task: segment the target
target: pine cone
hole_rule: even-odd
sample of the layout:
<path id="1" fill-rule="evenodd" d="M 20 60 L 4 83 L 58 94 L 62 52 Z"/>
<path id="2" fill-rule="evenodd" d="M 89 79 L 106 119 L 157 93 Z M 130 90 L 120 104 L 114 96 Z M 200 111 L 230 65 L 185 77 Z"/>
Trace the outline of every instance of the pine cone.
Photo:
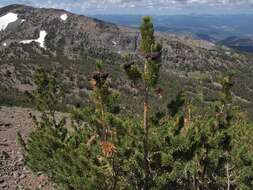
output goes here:
<path id="1" fill-rule="evenodd" d="M 155 52 L 151 53 L 151 58 L 150 56 L 151 60 L 156 60 L 160 58 L 161 56 L 161 52 Z"/>
<path id="2" fill-rule="evenodd" d="M 100 79 L 100 77 L 101 73 L 97 71 L 96 71 L 94 72 L 93 73 L 92 78 L 97 81 L 101 80 Z"/>
<path id="3" fill-rule="evenodd" d="M 124 70 L 127 70 L 131 68 L 131 66 L 135 64 L 134 62 L 129 62 L 131 63 L 125 63 L 123 66 Z"/>
<path id="4" fill-rule="evenodd" d="M 162 98 L 164 96 L 164 92 L 162 88 L 157 88 L 155 91 L 155 92 L 158 96 L 158 97 Z"/>
<path id="5" fill-rule="evenodd" d="M 101 73 L 101 77 L 104 81 L 105 80 L 108 78 L 109 74 L 110 73 Z"/>
<path id="6" fill-rule="evenodd" d="M 104 141 L 100 143 L 100 145 L 102 149 L 103 154 L 108 158 L 112 157 L 113 155 L 116 151 L 116 146 L 113 144 L 107 141 Z"/>
<path id="7" fill-rule="evenodd" d="M 92 77 L 95 81 L 96 79 L 97 84 L 98 83 L 102 81 L 104 81 L 108 78 L 109 74 L 108 73 L 96 72 L 98 71 L 94 72 Z"/>
<path id="8" fill-rule="evenodd" d="M 152 61 L 159 59 L 161 56 L 161 52 L 150 52 L 152 53 L 148 53 L 144 54 L 144 57 L 149 60 L 154 60 Z"/>

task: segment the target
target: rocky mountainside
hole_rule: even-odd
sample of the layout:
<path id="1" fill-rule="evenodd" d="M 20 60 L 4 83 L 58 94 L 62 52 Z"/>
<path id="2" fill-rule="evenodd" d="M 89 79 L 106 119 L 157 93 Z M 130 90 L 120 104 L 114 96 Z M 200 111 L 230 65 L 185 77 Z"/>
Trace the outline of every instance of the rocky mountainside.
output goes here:
<path id="1" fill-rule="evenodd" d="M 134 57 L 138 52 L 138 47 L 140 39 L 138 30 L 131 28 L 123 27 L 108 23 L 95 19 L 70 13 L 63 10 L 49 9 L 41 9 L 20 5 L 11 5 L 0 9 L 0 105 L 33 106 L 27 101 L 25 92 L 34 89 L 33 76 L 35 70 L 39 67 L 43 67 L 49 70 L 56 70 L 66 87 L 68 94 L 66 98 L 66 104 L 84 104 L 89 103 L 89 98 L 90 88 L 87 79 L 94 68 L 94 61 L 102 58 L 105 62 L 105 67 L 110 73 L 114 88 L 119 90 L 124 98 L 125 102 L 123 102 L 125 109 L 128 106 L 127 101 L 134 101 L 136 106 L 138 107 L 139 94 L 138 89 L 134 89 L 123 74 L 121 66 L 122 60 L 122 56 L 126 53 L 131 53 Z M 195 40 L 187 36 L 179 36 L 170 34 L 156 33 L 157 38 L 163 45 L 163 64 L 161 74 L 161 87 L 164 88 L 165 95 L 161 102 L 161 107 L 165 107 L 168 100 L 172 99 L 176 93 L 182 90 L 186 90 L 193 98 L 196 94 L 203 93 L 206 102 L 214 100 L 214 95 L 217 95 L 219 87 L 217 83 L 219 78 L 224 74 L 230 72 L 235 73 L 235 80 L 234 95 L 237 102 L 244 108 L 250 109 L 253 105 L 253 84 L 252 80 L 253 72 L 253 58 L 249 55 L 243 55 L 229 49 L 220 48 L 209 42 L 200 40 Z M 130 91 L 136 93 L 132 99 L 127 98 Z"/>
<path id="2" fill-rule="evenodd" d="M 102 54 L 109 51 L 114 53 L 121 54 L 125 52 L 135 52 L 138 46 L 139 40 L 139 31 L 131 28 L 121 27 L 95 19 L 70 13 L 63 10 L 47 9 L 36 9 L 36 8 L 19 5 L 11 5 L 0 9 L 0 13 L 2 20 L 10 14 L 17 18 L 9 23 L 5 28 L 1 30 L 0 42 L 2 46 L 1 49 L 5 50 L 1 57 L 1 58 L 5 57 L 10 58 L 15 56 L 15 58 L 28 58 L 32 56 L 31 52 L 27 52 L 26 44 L 34 42 L 37 42 L 37 48 L 33 49 L 35 54 L 45 54 L 53 56 L 60 55 L 64 55 L 70 58 L 79 58 L 86 52 L 93 52 L 97 54 Z M 170 35 L 159 34 L 159 36 L 166 46 L 171 41 L 175 41 L 179 43 L 202 48 L 209 49 L 213 48 L 213 44 L 203 41 L 194 40 L 189 38 L 182 38 Z M 8 52 L 8 48 L 13 48 L 17 51 Z"/>
<path id="3" fill-rule="evenodd" d="M 0 9 L 0 15 L 4 16 L 10 13 L 16 14 L 17 18 L 14 22 L 10 22 L 8 26 L 1 31 L 0 43 L 6 48 L 10 47 L 14 43 L 21 52 L 25 51 L 23 55 L 19 54 L 14 54 L 15 56 L 29 56 L 22 44 L 22 42 L 29 42 L 29 40 L 42 38 L 41 32 L 45 32 L 46 35 L 41 39 L 45 44 L 44 52 L 41 52 L 44 50 L 37 50 L 37 53 L 43 53 L 51 55 L 55 55 L 57 53 L 61 53 L 69 57 L 80 56 L 83 51 L 97 49 L 104 51 L 109 49 L 109 50 L 114 52 L 125 51 L 134 51 L 136 48 L 138 35 L 137 31 L 131 29 L 119 27 L 113 24 L 104 23 L 104 22 L 83 16 L 76 15 L 63 10 L 47 9 L 37 9 L 30 7 L 19 5 L 12 5 Z M 41 44 L 36 44 L 42 46 Z"/>

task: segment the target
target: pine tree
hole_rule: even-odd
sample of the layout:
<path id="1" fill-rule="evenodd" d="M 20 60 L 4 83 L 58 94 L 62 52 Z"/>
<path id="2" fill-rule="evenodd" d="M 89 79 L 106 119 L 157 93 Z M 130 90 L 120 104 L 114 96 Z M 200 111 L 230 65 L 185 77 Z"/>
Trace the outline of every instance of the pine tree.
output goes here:
<path id="1" fill-rule="evenodd" d="M 143 61 L 144 66 L 143 72 L 140 72 L 134 64 L 133 62 L 129 62 L 124 65 L 124 69 L 128 75 L 130 79 L 135 80 L 140 79 L 142 75 L 144 103 L 143 120 L 144 137 L 143 139 L 144 159 L 143 157 L 144 164 L 144 168 L 145 178 L 143 187 L 145 190 L 149 188 L 149 182 L 151 179 L 150 173 L 149 152 L 149 112 L 150 108 L 149 101 L 149 96 L 151 88 L 155 88 L 157 84 L 159 75 L 159 71 L 161 64 L 160 65 L 161 60 L 162 46 L 155 42 L 154 29 L 152 22 L 150 17 L 144 17 L 140 30 L 141 30 L 141 41 L 140 50 L 141 58 Z"/>
<path id="2" fill-rule="evenodd" d="M 225 77 L 221 83 L 222 85 L 221 96 L 219 100 L 215 105 L 214 110 L 211 106 L 213 112 L 200 115 L 193 115 L 194 108 L 190 101 L 181 93 L 168 105 L 170 115 L 169 118 L 164 117 L 154 130 L 151 134 L 156 134 L 150 138 L 152 141 L 150 149 L 157 154 L 155 188 L 160 189 L 184 189 L 188 190 L 217 189 L 235 189 L 239 184 L 235 184 L 234 174 L 236 162 L 234 158 L 233 151 L 235 148 L 233 144 L 233 138 L 231 132 L 235 130 L 236 122 L 235 112 L 232 103 L 231 87 L 232 87 L 231 77 Z"/>
<path id="3" fill-rule="evenodd" d="M 34 121 L 36 128 L 29 137 L 27 142 L 24 141 L 19 132 L 18 137 L 19 141 L 24 147 L 25 151 L 24 156 L 27 164 L 32 170 L 37 171 L 42 171 L 51 174 L 52 162 L 53 156 L 57 150 L 64 146 L 64 141 L 67 136 L 67 131 L 64 127 L 65 123 L 65 117 L 57 118 L 56 113 L 62 103 L 64 92 L 60 82 L 58 80 L 57 73 L 51 73 L 41 68 L 36 71 L 34 79 L 37 88 L 31 95 L 37 109 L 41 114 L 39 118 L 33 115 L 31 115 Z"/>
<path id="4" fill-rule="evenodd" d="M 199 108 L 193 102 L 193 98 L 188 97 L 186 92 L 180 92 L 167 106 L 169 112 L 155 112 L 152 108 L 149 99 L 152 93 L 161 94 L 163 89 L 157 87 L 161 62 L 162 47 L 155 41 L 153 24 L 150 17 L 144 17 L 141 27 L 141 41 L 139 55 L 142 65 L 137 64 L 136 60 L 132 61 L 132 56 L 126 56 L 123 68 L 135 87 L 143 94 L 143 117 L 127 116 L 121 111 L 118 100 L 121 95 L 110 85 L 110 74 L 104 70 L 102 60 L 95 63 L 96 69 L 90 77 L 91 90 L 90 97 L 93 104 L 90 106 L 73 108 L 71 115 L 71 126 L 65 126 L 65 117 L 58 117 L 62 114 L 56 112 L 62 105 L 64 92 L 58 76 L 54 73 L 40 69 L 36 72 L 35 81 L 37 89 L 31 94 L 37 109 L 41 113 L 38 118 L 33 116 L 36 127 L 26 142 L 19 133 L 18 138 L 22 146 L 23 144 L 26 164 L 35 172 L 41 171 L 48 175 L 52 181 L 56 183 L 59 189 L 72 190 L 100 189 L 104 190 L 133 189 L 204 190 L 223 189 L 232 190 L 241 189 L 249 190 L 253 189 L 253 143 L 252 139 L 253 131 L 253 126 L 247 122 L 233 105 L 233 100 L 231 91 L 233 84 L 231 76 L 225 77 L 221 82 L 222 87 L 219 100 L 209 106 L 207 111 L 200 113 Z"/>
<path id="5" fill-rule="evenodd" d="M 222 141 L 220 145 L 220 148 L 222 148 L 224 152 L 224 157 L 225 161 L 223 167 L 225 171 L 226 181 L 226 190 L 230 190 L 232 186 L 231 177 L 232 177 L 230 173 L 232 168 L 230 163 L 231 161 L 231 152 L 232 146 L 231 148 L 232 139 L 231 135 L 229 132 L 230 128 L 234 126 L 233 120 L 234 118 L 232 106 L 232 98 L 231 89 L 233 86 L 232 80 L 232 76 L 231 75 L 226 77 L 222 80 L 222 90 L 221 94 L 220 105 L 216 107 L 216 114 L 218 122 L 218 125 L 219 131 L 223 137 Z"/>
<path id="6" fill-rule="evenodd" d="M 253 189 L 253 150 L 252 152 L 253 145 L 253 141 L 252 137 L 253 133 L 253 127 L 252 123 L 248 123 L 246 119 L 240 119 L 236 126 L 233 130 L 232 133 L 232 144 L 233 148 L 231 152 L 231 157 L 230 170 L 231 182 L 230 180 L 231 185 L 231 189 L 238 189 L 249 190 Z"/>

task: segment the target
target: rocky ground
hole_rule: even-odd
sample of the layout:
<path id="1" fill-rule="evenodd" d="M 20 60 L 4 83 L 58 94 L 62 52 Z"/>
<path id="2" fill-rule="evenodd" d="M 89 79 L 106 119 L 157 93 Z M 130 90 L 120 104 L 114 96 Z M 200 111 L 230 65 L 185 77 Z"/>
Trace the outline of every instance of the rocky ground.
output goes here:
<path id="1" fill-rule="evenodd" d="M 53 187 L 49 183 L 46 177 L 40 173 L 34 174 L 25 166 L 22 154 L 22 147 L 18 144 L 17 139 L 17 132 L 20 131 L 23 137 L 27 138 L 30 132 L 34 129 L 34 125 L 30 115 L 35 113 L 33 110 L 25 108 L 11 107 L 0 107 L 0 190 L 34 190 L 38 189 L 49 190 L 53 190 Z"/>

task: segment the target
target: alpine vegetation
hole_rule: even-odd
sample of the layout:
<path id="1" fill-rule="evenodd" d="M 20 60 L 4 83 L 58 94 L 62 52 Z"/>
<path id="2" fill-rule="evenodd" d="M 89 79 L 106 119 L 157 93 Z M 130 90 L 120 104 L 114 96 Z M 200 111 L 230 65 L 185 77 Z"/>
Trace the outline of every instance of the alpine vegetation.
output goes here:
<path id="1" fill-rule="evenodd" d="M 55 185 L 56 189 L 71 190 L 135 190 L 162 190 L 166 189 L 171 190 L 253 190 L 253 124 L 249 122 L 239 107 L 235 105 L 232 89 L 235 84 L 233 74 L 228 74 L 220 77 L 219 90 L 214 101 L 210 102 L 203 101 L 203 97 L 192 97 L 188 91 L 182 91 L 166 102 L 166 109 L 161 109 L 156 106 L 163 99 L 173 95 L 163 89 L 162 85 L 175 82 L 173 78 L 166 80 L 160 76 L 164 51 L 163 40 L 156 37 L 151 17 L 144 17 L 140 29 L 140 45 L 135 52 L 128 52 L 122 59 L 121 69 L 124 73 L 133 92 L 128 94 L 129 100 L 123 98 L 123 92 L 112 83 L 116 80 L 115 71 L 107 67 L 108 58 L 99 59 L 91 66 L 92 70 L 87 78 L 80 81 L 73 77 L 73 81 L 83 82 L 89 86 L 89 101 L 87 105 L 79 104 L 65 105 L 65 99 L 68 94 L 58 74 L 52 69 L 38 68 L 34 77 L 36 88 L 30 96 L 40 114 L 33 117 L 36 128 L 26 140 L 19 134 L 19 142 L 23 146 L 26 165 L 34 172 L 43 172 Z M 135 90 L 141 94 L 139 101 L 141 112 L 125 110 L 122 103 L 135 98 Z M 59 112 L 62 105 L 68 106 L 69 114 L 64 114 Z M 129 108 L 137 105 L 128 102 Z M 65 16 L 61 20 L 66 20 Z"/>

